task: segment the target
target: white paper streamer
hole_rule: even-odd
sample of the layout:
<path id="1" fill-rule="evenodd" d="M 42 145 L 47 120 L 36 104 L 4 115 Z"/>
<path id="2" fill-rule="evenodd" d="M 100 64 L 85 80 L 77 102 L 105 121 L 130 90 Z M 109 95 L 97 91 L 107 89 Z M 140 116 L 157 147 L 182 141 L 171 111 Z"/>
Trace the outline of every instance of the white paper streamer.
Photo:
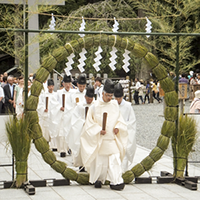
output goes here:
<path id="1" fill-rule="evenodd" d="M 130 59 L 130 58 L 128 54 L 131 52 L 125 49 L 125 53 L 123 55 L 124 59 L 123 60 L 124 65 L 122 67 L 126 73 L 130 71 L 131 70 L 127 67 L 131 64 L 128 62 Z"/>
<path id="2" fill-rule="evenodd" d="M 82 15 L 82 19 L 81 28 L 80 26 L 79 31 L 84 31 L 85 30 L 85 26 L 86 24 L 84 19 Z M 80 37 L 84 37 L 86 35 L 84 34 L 79 34 Z"/>
<path id="3" fill-rule="evenodd" d="M 55 25 L 56 27 L 55 21 L 56 23 L 55 19 L 53 15 L 53 13 L 50 15 L 52 15 L 50 25 L 49 24 L 49 29 L 47 30 L 55 30 Z M 51 32 L 50 34 L 52 34 Z"/>
<path id="4" fill-rule="evenodd" d="M 78 60 L 80 64 L 77 66 L 82 74 L 83 70 L 84 71 L 86 70 L 82 67 L 85 66 L 85 62 L 84 62 L 87 58 L 86 59 L 85 55 L 87 52 L 85 48 L 82 48 L 82 52 L 80 54 L 79 52 L 80 58 L 79 60 Z"/>
<path id="5" fill-rule="evenodd" d="M 152 28 L 151 24 L 152 24 L 150 20 L 146 17 L 147 22 L 146 27 L 145 31 L 146 29 L 146 33 L 151 33 L 151 28 Z M 149 36 L 151 35 L 146 35 L 147 38 L 151 37 Z"/>
<path id="6" fill-rule="evenodd" d="M 114 23 L 112 31 L 114 32 L 118 32 L 119 26 L 118 28 L 119 24 L 114 16 Z"/>
<path id="7" fill-rule="evenodd" d="M 114 71 L 116 69 L 115 64 L 117 63 L 115 59 L 117 58 L 116 51 L 117 53 L 117 49 L 114 47 L 112 47 L 112 51 L 110 52 L 111 56 L 109 59 L 111 62 L 109 65 L 112 70 Z"/>
<path id="8" fill-rule="evenodd" d="M 94 59 L 95 63 L 94 62 L 93 66 L 97 72 L 100 70 L 99 66 L 101 65 L 101 61 L 100 61 L 102 58 L 101 54 L 103 51 L 101 47 L 102 46 L 99 46 L 97 51 L 95 52 L 96 58 Z"/>
<path id="9" fill-rule="evenodd" d="M 65 63 L 67 67 L 67 68 L 64 69 L 65 72 L 67 76 L 71 75 L 70 69 L 71 71 L 72 67 L 73 62 L 74 64 L 73 58 L 75 57 L 74 53 L 71 53 L 70 56 L 67 57 L 68 61 L 69 62 Z"/>

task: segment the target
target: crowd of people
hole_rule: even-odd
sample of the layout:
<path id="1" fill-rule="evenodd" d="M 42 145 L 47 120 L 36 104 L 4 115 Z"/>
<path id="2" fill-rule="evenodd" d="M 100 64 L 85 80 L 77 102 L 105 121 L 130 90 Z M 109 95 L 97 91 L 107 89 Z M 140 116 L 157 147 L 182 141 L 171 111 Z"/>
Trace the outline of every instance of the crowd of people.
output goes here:
<path id="1" fill-rule="evenodd" d="M 141 101 L 141 104 L 145 104 L 146 102 L 150 103 L 150 91 L 152 91 L 152 93 L 153 99 L 157 100 L 158 104 L 159 103 L 163 100 L 160 97 L 160 91 L 159 93 L 160 87 L 160 83 L 155 80 L 151 80 L 151 81 L 148 80 L 144 82 L 142 79 L 140 81 L 139 78 L 135 78 L 134 87 L 133 86 L 134 91 L 133 100 L 134 98 L 135 105 L 139 105 Z"/>
<path id="2" fill-rule="evenodd" d="M 94 86 L 86 84 L 86 75 L 80 74 L 78 78 L 76 89 L 72 84 L 72 77 L 64 75 L 62 83 L 63 88 L 54 92 L 54 83 L 53 79 L 48 79 L 43 85 L 43 89 L 40 94 L 37 109 L 40 124 L 44 137 L 49 144 L 52 151 L 57 151 L 62 158 L 68 155 L 72 156 L 74 166 L 78 168 L 81 172 L 86 170 L 90 175 L 89 180 L 92 185 L 93 183 L 95 188 L 101 188 L 107 179 L 110 181 L 110 188 L 116 190 L 122 190 L 124 187 L 122 173 L 130 169 L 134 156 L 136 148 L 136 118 L 130 102 L 124 100 L 123 86 L 119 83 L 115 84 L 108 78 L 102 85 L 102 78 L 96 77 Z M 5 112 L 16 112 L 18 118 L 23 116 L 24 103 L 23 92 L 24 82 L 23 77 L 19 77 L 18 83 L 14 84 L 14 78 L 11 76 L 7 76 L 8 83 L 2 82 L 3 86 L 3 98 L 5 99 L 4 108 Z M 31 81 L 35 82 L 35 74 Z M 29 91 L 29 96 L 31 95 L 31 91 Z M 94 98 L 96 94 L 96 101 Z"/>

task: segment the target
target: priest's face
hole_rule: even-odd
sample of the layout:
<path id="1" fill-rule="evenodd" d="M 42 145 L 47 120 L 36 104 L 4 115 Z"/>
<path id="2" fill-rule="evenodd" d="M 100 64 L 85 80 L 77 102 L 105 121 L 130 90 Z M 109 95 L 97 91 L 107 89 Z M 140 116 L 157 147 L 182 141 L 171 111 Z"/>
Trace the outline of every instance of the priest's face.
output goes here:
<path id="1" fill-rule="evenodd" d="M 69 91 L 71 87 L 71 82 L 68 83 L 64 82 L 63 81 L 63 85 L 66 91 Z"/>
<path id="2" fill-rule="evenodd" d="M 93 97 L 91 97 L 85 96 L 86 102 L 87 104 L 91 104 L 93 100 Z"/>
<path id="3" fill-rule="evenodd" d="M 86 84 L 82 85 L 77 83 L 77 85 L 79 89 L 80 92 L 83 92 L 86 87 Z"/>
<path id="4" fill-rule="evenodd" d="M 108 102 L 112 100 L 113 94 L 114 93 L 107 93 L 103 92 L 102 95 L 103 93 L 103 100 L 104 102 Z"/>
<path id="5" fill-rule="evenodd" d="M 123 97 L 115 97 L 115 101 L 116 99 L 119 105 L 120 105 L 123 99 Z"/>
<path id="6" fill-rule="evenodd" d="M 47 86 L 49 93 L 52 93 L 54 89 L 54 85 L 49 85 L 51 86 Z"/>

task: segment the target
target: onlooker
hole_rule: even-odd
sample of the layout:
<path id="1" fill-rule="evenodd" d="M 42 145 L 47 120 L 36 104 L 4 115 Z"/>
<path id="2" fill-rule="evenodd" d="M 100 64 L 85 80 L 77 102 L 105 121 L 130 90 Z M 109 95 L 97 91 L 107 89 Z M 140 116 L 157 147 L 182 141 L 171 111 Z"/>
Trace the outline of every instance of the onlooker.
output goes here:
<path id="1" fill-rule="evenodd" d="M 139 78 L 135 78 L 135 80 L 136 84 L 134 88 L 135 90 L 134 96 L 133 97 L 136 105 L 139 105 L 139 98 L 138 93 L 139 95 L 139 89 L 141 86 L 140 81 L 139 83 Z"/>
<path id="2" fill-rule="evenodd" d="M 3 89 L 0 85 L 0 115 L 3 111 L 3 105 L 4 93 Z"/>
<path id="3" fill-rule="evenodd" d="M 15 108 L 13 107 L 14 103 L 14 99 L 13 101 L 14 95 L 14 91 L 15 85 L 13 83 L 14 79 L 13 81 L 13 76 L 8 76 L 8 84 L 4 86 L 4 88 L 5 102 L 4 107 L 5 105 L 5 113 L 9 113 L 9 112 L 13 113 L 15 112 Z"/>
<path id="4" fill-rule="evenodd" d="M 184 83 L 188 84 L 189 82 L 189 80 L 185 77 L 187 77 L 185 73 L 184 72 L 181 76 L 180 80 L 179 78 L 179 83 Z"/>
<path id="5" fill-rule="evenodd" d="M 104 84 L 103 86 L 101 77 L 97 77 L 95 80 L 94 89 L 95 87 L 95 93 L 98 100 L 99 98 L 102 99 L 102 95 Z"/>
<path id="6" fill-rule="evenodd" d="M 152 86 L 153 98 L 157 100 L 159 104 L 161 101 L 161 99 L 157 97 L 158 90 L 157 89 L 157 81 L 154 80 L 152 85 L 151 88 Z"/>
<path id="7" fill-rule="evenodd" d="M 3 83 L 2 81 L 1 86 L 3 89 L 6 84 L 7 86 L 7 76 L 4 76 L 3 79 Z"/>
<path id="8" fill-rule="evenodd" d="M 147 98 L 148 102 L 149 104 L 150 102 L 150 97 L 149 99 L 150 89 L 150 85 L 149 81 L 147 81 L 146 88 L 146 90 L 144 99 L 144 103 L 145 103 Z"/>
<path id="9" fill-rule="evenodd" d="M 143 99 L 143 95 L 144 91 L 142 90 L 144 89 L 143 86 L 144 88 L 143 81 L 141 78 L 140 83 L 140 88 L 138 90 L 139 94 L 138 92 L 138 99 L 140 99 L 142 103 L 143 104 L 144 104 Z"/>

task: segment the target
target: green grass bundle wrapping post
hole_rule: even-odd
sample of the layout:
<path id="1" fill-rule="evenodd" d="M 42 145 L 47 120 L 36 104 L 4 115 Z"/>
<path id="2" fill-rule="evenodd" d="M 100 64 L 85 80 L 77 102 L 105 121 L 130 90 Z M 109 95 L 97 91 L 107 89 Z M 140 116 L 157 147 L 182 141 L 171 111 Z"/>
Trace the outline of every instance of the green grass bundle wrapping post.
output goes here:
<path id="1" fill-rule="evenodd" d="M 178 104 L 178 93 L 177 95 L 176 91 L 173 91 L 165 93 L 165 97 L 163 98 L 165 98 L 165 102 L 167 106 L 177 106 Z"/>
<path id="2" fill-rule="evenodd" d="M 31 88 L 31 94 L 35 96 L 39 96 L 40 93 L 43 88 L 43 84 L 41 83 L 36 80 L 33 82 L 33 84 Z"/>
<path id="3" fill-rule="evenodd" d="M 36 148 L 39 152 L 43 154 L 44 153 L 48 151 L 49 149 L 49 145 L 44 137 L 39 137 L 41 138 L 36 139 L 34 142 Z"/>
<path id="4" fill-rule="evenodd" d="M 15 157 L 16 163 L 15 161 L 16 169 L 16 173 L 17 171 L 16 178 L 16 187 L 20 187 L 22 184 L 22 183 L 26 181 L 27 177 L 27 161 L 30 150 L 30 147 L 31 139 L 28 134 L 29 124 L 26 118 L 25 117 L 21 119 L 13 118 L 15 119 L 11 118 L 10 119 L 6 124 L 6 130 L 9 142 L 12 148 L 13 153 Z"/>
<path id="5" fill-rule="evenodd" d="M 160 135 L 157 141 L 157 146 L 163 150 L 164 152 L 166 150 L 169 144 L 170 140 L 170 138 L 163 135 Z"/>
<path id="6" fill-rule="evenodd" d="M 176 121 L 178 117 L 178 112 L 177 107 L 168 107 L 168 105 L 165 109 L 164 114 L 166 120 L 171 121 Z"/>
<path id="7" fill-rule="evenodd" d="M 144 173 L 145 171 L 144 167 L 140 164 L 142 163 L 138 163 L 138 164 L 134 166 L 131 170 L 136 178 L 137 177 L 138 177 Z"/>
<path id="8" fill-rule="evenodd" d="M 50 150 L 48 150 L 48 151 L 42 154 L 42 156 L 45 162 L 49 164 L 50 165 L 52 165 L 55 161 L 56 163 L 56 157 L 54 153 Z"/>
<path id="9" fill-rule="evenodd" d="M 161 148 L 157 147 L 155 147 L 150 153 L 149 155 L 155 162 L 159 160 L 163 154 L 164 152 Z"/>
<path id="10" fill-rule="evenodd" d="M 175 122 L 165 120 L 162 126 L 161 133 L 161 134 L 165 136 L 170 137 L 175 133 Z"/>
<path id="11" fill-rule="evenodd" d="M 29 122 L 29 125 L 32 126 L 34 124 L 39 123 L 39 119 L 38 116 L 37 111 L 27 111 L 26 114 L 26 116 Z"/>
<path id="12" fill-rule="evenodd" d="M 45 66 L 47 66 L 52 65 L 51 69 L 50 67 L 51 71 L 52 71 L 57 63 L 58 62 L 62 61 L 62 60 L 66 59 L 66 58 L 68 55 L 67 50 L 62 46 L 58 48 L 52 52 L 52 56 L 57 60 L 55 61 L 53 61 L 53 57 L 51 62 L 56 62 L 52 64 L 52 63 L 45 64 Z M 50 63 L 50 60 L 49 61 Z"/>
<path id="13" fill-rule="evenodd" d="M 167 77 L 167 73 L 165 67 L 160 64 L 158 65 L 154 68 L 153 69 L 152 71 L 154 74 L 158 79 L 159 80 L 163 79 Z"/>
<path id="14" fill-rule="evenodd" d="M 155 162 L 150 156 L 148 156 L 142 160 L 141 163 L 142 165 L 145 169 L 147 171 L 151 169 Z"/>
<path id="15" fill-rule="evenodd" d="M 38 103 L 39 99 L 37 96 L 35 96 L 31 95 L 26 102 L 26 109 L 29 110 L 36 110 L 37 108 Z"/>
<path id="16" fill-rule="evenodd" d="M 65 165 L 67 164 L 61 161 L 57 161 L 56 159 L 56 162 L 51 165 L 52 168 L 59 173 L 61 173 L 62 174 L 65 170 L 67 165 Z"/>
<path id="17" fill-rule="evenodd" d="M 57 63 L 57 58 L 58 60 L 60 55 L 58 55 L 56 54 L 55 56 L 51 55 L 46 56 L 43 61 L 42 66 L 44 68 L 49 72 L 53 72 L 52 71 L 55 67 Z M 68 54 L 67 53 L 66 49 L 64 47 L 62 48 L 65 49 L 65 53 L 64 55 Z M 62 54 L 60 51 L 62 50 L 58 49 L 58 52 L 56 52 Z M 48 78 L 46 78 L 43 82 L 47 79 Z M 57 55 L 58 57 L 58 58 L 56 57 Z"/>
<path id="18" fill-rule="evenodd" d="M 176 176 L 177 177 L 183 177 L 185 166 L 186 168 L 186 163 L 188 156 L 191 151 L 196 138 L 197 129 L 196 125 L 196 121 L 191 117 L 187 116 L 188 115 L 184 116 L 181 115 L 179 119 L 179 128 L 178 130 L 177 143 L 175 147 L 173 142 L 172 144 L 176 150 L 177 156 L 178 157 L 173 159 L 177 159 L 177 165 L 175 169 L 176 171 L 177 169 Z"/>
<path id="19" fill-rule="evenodd" d="M 80 184 L 83 185 L 88 185 L 89 183 L 89 174 L 84 172 L 80 172 L 82 173 L 78 173 L 78 176 L 76 181 Z"/>
<path id="20" fill-rule="evenodd" d="M 156 67 L 159 63 L 159 61 L 157 57 L 153 54 L 149 52 L 148 52 L 144 58 L 146 64 L 152 69 Z"/>
<path id="21" fill-rule="evenodd" d="M 42 83 L 46 81 L 49 75 L 49 71 L 46 69 L 44 68 L 47 67 L 47 63 L 46 65 L 44 65 L 44 62 L 43 65 L 44 67 L 40 67 L 36 74 L 36 80 L 37 80 Z"/>
<path id="22" fill-rule="evenodd" d="M 35 140 L 36 139 L 40 138 L 42 135 L 42 130 L 39 124 L 37 123 L 35 124 L 30 126 L 29 135 L 30 133 L 31 138 Z"/>
<path id="23" fill-rule="evenodd" d="M 132 182 L 135 177 L 132 171 L 130 170 L 126 171 L 125 173 L 123 173 L 122 177 L 124 181 L 125 184 L 127 184 L 131 182 Z"/>
<path id="24" fill-rule="evenodd" d="M 76 171 L 74 171 L 74 170 L 70 168 L 66 168 L 62 174 L 64 178 L 65 177 L 67 179 L 74 181 L 76 181 L 78 177 L 78 173 L 77 175 Z"/>
<path id="25" fill-rule="evenodd" d="M 161 88 L 163 89 L 165 93 L 169 92 L 174 91 L 174 82 L 168 77 L 166 77 L 166 78 L 160 81 Z"/>
<path id="26" fill-rule="evenodd" d="M 148 53 L 148 49 L 144 46 L 141 45 L 137 43 L 135 43 L 134 47 L 131 52 L 135 55 L 133 56 L 139 57 L 137 58 L 141 58 L 146 57 L 144 56 Z"/>

